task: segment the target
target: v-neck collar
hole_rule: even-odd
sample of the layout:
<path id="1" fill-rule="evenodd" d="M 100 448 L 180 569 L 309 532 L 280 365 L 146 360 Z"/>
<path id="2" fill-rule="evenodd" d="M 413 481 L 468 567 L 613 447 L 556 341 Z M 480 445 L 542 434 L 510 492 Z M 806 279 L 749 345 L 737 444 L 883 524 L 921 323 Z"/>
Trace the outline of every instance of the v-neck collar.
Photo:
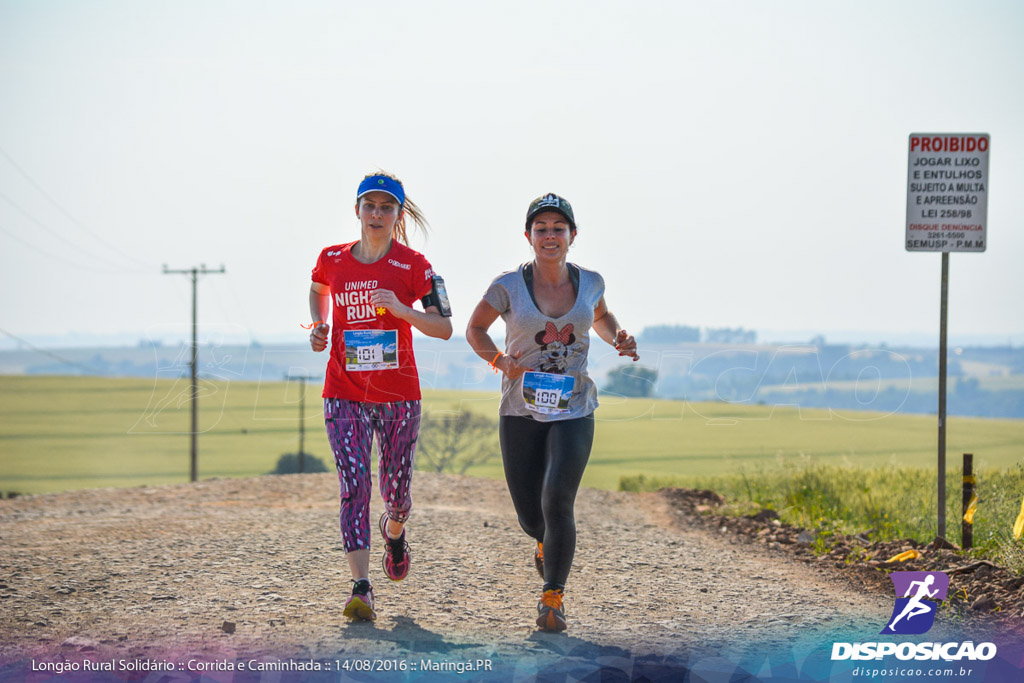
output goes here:
<path id="1" fill-rule="evenodd" d="M 535 296 L 534 288 L 533 267 L 533 263 L 526 263 L 521 268 L 521 274 L 530 297 L 537 311 L 543 316 L 557 320 L 565 317 L 574 310 L 579 299 L 580 281 L 580 273 L 579 269 L 575 264 L 569 263 L 566 264 L 569 272 L 570 281 L 573 287 L 575 296 L 572 306 L 562 315 L 558 316 L 553 316 L 549 315 L 542 310 Z"/>

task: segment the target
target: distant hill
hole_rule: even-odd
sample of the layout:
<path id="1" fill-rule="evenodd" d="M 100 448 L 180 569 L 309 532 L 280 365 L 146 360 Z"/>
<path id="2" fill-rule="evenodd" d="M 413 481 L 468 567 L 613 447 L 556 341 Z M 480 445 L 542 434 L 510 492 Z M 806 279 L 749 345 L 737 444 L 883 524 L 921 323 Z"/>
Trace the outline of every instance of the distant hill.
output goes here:
<path id="1" fill-rule="evenodd" d="M 936 410 L 938 356 L 937 349 L 833 344 L 819 337 L 811 343 L 773 344 L 670 341 L 674 333 L 692 337 L 696 328 L 664 327 L 644 330 L 640 338 L 641 364 L 656 372 L 653 392 L 656 397 L 749 404 L 791 405 L 933 414 Z M 89 375 L 117 377 L 177 378 L 190 375 L 191 350 L 188 344 L 119 347 L 0 351 L 0 374 Z M 1024 349 L 1008 347 L 957 347 L 950 350 L 947 393 L 949 414 L 1024 419 Z M 199 348 L 199 373 L 208 378 L 245 381 L 276 380 L 299 373 L 322 379 L 328 355 L 318 354 L 299 344 L 248 345 L 206 345 Z M 415 348 L 422 383 L 427 388 L 498 391 L 500 380 L 460 337 L 445 341 L 416 337 Z M 604 390 L 611 370 L 631 364 L 595 337 L 589 360 L 590 373 Z M 710 337 L 749 338 L 747 330 L 719 330 Z"/>

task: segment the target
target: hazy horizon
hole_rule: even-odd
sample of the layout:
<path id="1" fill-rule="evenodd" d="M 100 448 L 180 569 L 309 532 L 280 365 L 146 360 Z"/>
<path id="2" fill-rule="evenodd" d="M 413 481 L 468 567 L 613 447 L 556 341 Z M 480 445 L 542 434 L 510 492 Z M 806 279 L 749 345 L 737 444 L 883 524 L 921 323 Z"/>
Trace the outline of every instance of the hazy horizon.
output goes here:
<path id="1" fill-rule="evenodd" d="M 926 348 L 939 348 L 938 333 L 915 332 L 899 333 L 874 330 L 804 330 L 754 330 L 757 334 L 757 344 L 771 345 L 786 344 L 807 344 L 821 336 L 828 344 Z M 191 343 L 191 329 L 183 323 L 176 334 L 166 331 L 159 335 L 127 331 L 97 334 L 75 333 L 49 336 L 35 335 L 22 338 L 32 346 L 46 350 L 82 348 L 126 348 L 154 342 L 164 344 Z M 307 345 L 306 333 L 300 329 L 297 333 L 284 333 L 249 336 L 244 330 L 232 335 L 230 330 L 218 329 L 214 332 L 199 331 L 199 345 L 212 343 L 220 345 L 244 345 L 254 343 L 269 345 Z M 957 346 L 986 347 L 1019 347 L 1024 345 L 1024 334 L 1008 335 L 949 334 L 947 341 L 949 348 Z M 0 351 L 32 350 L 11 337 L 0 335 Z M 465 344 L 464 333 L 458 329 L 450 344 Z M 497 342 L 504 338 L 500 326 L 490 331 Z M 426 338 L 414 331 L 414 337 L 418 343 Z M 445 343 L 433 339 L 431 343 Z"/>
<path id="2" fill-rule="evenodd" d="M 383 168 L 399 175 L 432 224 L 431 234 L 411 239 L 446 279 L 458 332 L 494 276 L 530 258 L 522 223 L 530 199 L 553 190 L 572 201 L 580 228 L 570 260 L 603 273 L 608 304 L 629 332 L 664 323 L 754 329 L 764 341 L 802 331 L 853 341 L 938 338 L 940 256 L 904 251 L 908 137 L 911 132 L 984 132 L 991 135 L 987 252 L 950 257 L 949 339 L 1024 339 L 1024 234 L 1016 224 L 1024 211 L 1024 40 L 1024 4 L 1006 1 L 863 3 L 549 2 L 488 3 L 395 1 L 382 6 L 313 0 L 255 5 L 239 0 L 161 4 L 107 0 L 43 3 L 0 0 L 0 280 L 0 328 L 28 340 L 170 334 L 188 336 L 192 296 L 186 276 L 162 274 L 161 267 L 226 266 L 226 274 L 200 277 L 199 322 L 204 329 L 229 329 L 246 338 L 286 338 L 308 319 L 309 273 L 321 248 L 358 238 L 353 196 L 362 174 Z"/>

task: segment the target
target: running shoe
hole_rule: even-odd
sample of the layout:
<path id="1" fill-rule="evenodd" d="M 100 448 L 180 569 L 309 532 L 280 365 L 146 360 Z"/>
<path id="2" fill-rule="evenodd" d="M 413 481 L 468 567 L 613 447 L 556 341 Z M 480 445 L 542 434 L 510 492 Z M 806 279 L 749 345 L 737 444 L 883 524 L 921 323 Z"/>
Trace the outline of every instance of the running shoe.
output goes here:
<path id="1" fill-rule="evenodd" d="M 563 606 L 563 592 L 559 590 L 546 590 L 538 604 L 538 617 L 536 623 L 543 631 L 556 632 L 564 631 L 567 627 Z"/>
<path id="2" fill-rule="evenodd" d="M 360 620 L 371 621 L 375 620 L 377 616 L 374 608 L 374 600 L 373 589 L 368 581 L 362 580 L 353 582 L 354 584 L 351 596 L 347 602 L 343 611 L 343 615 L 353 620 Z"/>
<path id="3" fill-rule="evenodd" d="M 543 544 L 538 541 L 534 556 L 535 566 L 541 578 L 544 578 Z"/>
<path id="4" fill-rule="evenodd" d="M 401 537 L 397 539 L 390 538 L 387 533 L 387 514 L 385 511 L 379 519 L 379 528 L 385 543 L 385 550 L 382 559 L 382 565 L 385 575 L 392 581 L 400 581 L 407 576 L 410 565 L 410 557 L 409 546 L 405 539 L 405 532 L 404 527 Z"/>

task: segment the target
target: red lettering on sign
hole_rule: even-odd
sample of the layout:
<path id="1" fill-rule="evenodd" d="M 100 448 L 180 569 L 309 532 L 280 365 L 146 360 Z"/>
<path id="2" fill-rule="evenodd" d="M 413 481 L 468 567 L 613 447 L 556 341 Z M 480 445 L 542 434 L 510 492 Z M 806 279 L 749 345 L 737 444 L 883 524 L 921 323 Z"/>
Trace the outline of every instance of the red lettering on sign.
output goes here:
<path id="1" fill-rule="evenodd" d="M 952 136 L 944 137 L 940 136 L 926 137 L 919 137 L 915 136 L 910 138 L 910 152 L 917 152 L 986 152 L 989 148 L 989 141 L 988 137 L 960 136 Z"/>

